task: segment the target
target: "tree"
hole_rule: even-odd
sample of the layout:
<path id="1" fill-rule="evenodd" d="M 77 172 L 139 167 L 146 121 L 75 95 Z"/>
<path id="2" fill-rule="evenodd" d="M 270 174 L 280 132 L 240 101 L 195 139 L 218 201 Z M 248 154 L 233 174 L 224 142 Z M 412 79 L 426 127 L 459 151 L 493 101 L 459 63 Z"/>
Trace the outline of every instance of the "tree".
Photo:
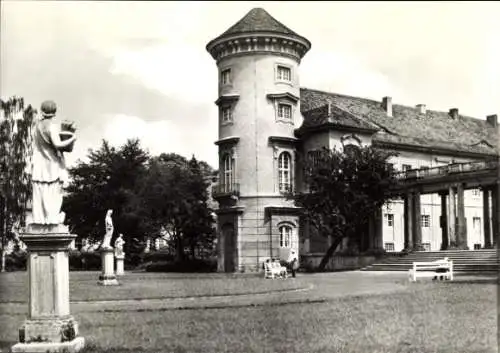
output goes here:
<path id="1" fill-rule="evenodd" d="M 153 158 L 146 173 L 136 199 L 136 208 L 142 212 L 141 219 L 147 219 L 158 236 L 162 230 L 166 232 L 170 238 L 170 242 L 176 252 L 177 260 L 185 260 L 185 247 L 190 248 L 192 257 L 196 256 L 197 249 L 210 247 L 214 239 L 212 211 L 207 205 L 208 197 L 208 185 L 203 170 L 204 166 L 199 163 L 194 157 L 189 161 L 183 157 L 175 154 L 162 155 L 157 158 Z"/>
<path id="2" fill-rule="evenodd" d="M 31 169 L 32 131 L 36 114 L 36 110 L 29 106 L 25 108 L 23 98 L 12 97 L 7 101 L 0 101 L 0 199 L 0 231 L 2 251 L 1 272 L 5 271 L 5 249 L 9 241 L 16 238 L 15 234 L 25 222 L 27 204 L 31 195 Z"/>
<path id="3" fill-rule="evenodd" d="M 314 153 L 305 161 L 304 178 L 307 191 L 288 196 L 295 200 L 296 205 L 302 208 L 304 219 L 321 235 L 326 237 L 331 236 L 332 242 L 321 262 L 318 269 L 322 271 L 337 248 L 344 238 L 355 238 L 360 236 L 360 230 L 381 206 L 388 201 L 390 197 L 388 191 L 395 182 L 392 169 L 387 163 L 387 159 L 393 154 L 370 147 L 358 147 L 351 146 L 344 153 L 336 149 L 329 150 L 325 148 Z"/>
<path id="4" fill-rule="evenodd" d="M 117 149 L 104 140 L 99 150 L 90 150 L 88 156 L 88 162 L 79 161 L 75 167 L 68 169 L 72 181 L 66 189 L 68 194 L 65 198 L 63 208 L 67 214 L 68 223 L 72 225 L 72 231 L 84 238 L 88 237 L 93 240 L 101 240 L 104 232 L 104 217 L 107 209 L 113 209 L 113 221 L 116 234 L 123 233 L 126 240 L 125 247 L 129 246 L 133 237 L 137 237 L 144 233 L 138 228 L 140 223 L 137 215 L 128 207 L 135 196 L 137 183 L 146 171 L 146 167 L 150 157 L 141 147 L 138 139 L 128 140 L 123 146 Z"/>

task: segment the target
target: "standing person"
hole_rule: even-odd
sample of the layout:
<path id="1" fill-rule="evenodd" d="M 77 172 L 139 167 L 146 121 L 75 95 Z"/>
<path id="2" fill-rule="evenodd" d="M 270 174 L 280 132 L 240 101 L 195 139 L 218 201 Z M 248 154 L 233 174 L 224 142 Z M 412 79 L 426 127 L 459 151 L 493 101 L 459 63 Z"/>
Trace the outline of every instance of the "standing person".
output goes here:
<path id="1" fill-rule="evenodd" d="M 298 255 L 296 251 L 297 250 L 291 249 L 288 259 L 288 263 L 292 274 L 292 278 L 295 278 L 296 276 L 296 272 L 298 268 Z"/>
<path id="2" fill-rule="evenodd" d="M 61 125 L 53 121 L 57 109 L 56 104 L 52 101 L 44 101 L 41 106 L 42 118 L 37 122 L 34 130 L 33 157 L 33 167 L 32 182 L 33 186 L 32 211 L 33 223 L 47 225 L 58 225 L 63 223 L 65 214 L 60 212 L 63 198 L 63 181 L 66 176 L 65 172 L 66 166 L 63 151 L 76 140 L 76 136 L 71 133 L 69 138 L 63 141 L 60 136 L 61 130 Z"/>

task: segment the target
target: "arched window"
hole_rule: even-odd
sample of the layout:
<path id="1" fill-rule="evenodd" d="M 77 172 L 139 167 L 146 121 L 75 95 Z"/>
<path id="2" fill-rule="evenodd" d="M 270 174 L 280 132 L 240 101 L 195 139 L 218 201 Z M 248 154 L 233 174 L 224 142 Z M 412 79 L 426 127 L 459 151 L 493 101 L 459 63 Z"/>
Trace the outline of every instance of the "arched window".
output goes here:
<path id="1" fill-rule="evenodd" d="M 278 161 L 278 165 L 279 187 L 279 192 L 287 192 L 291 191 L 291 155 L 287 152 L 282 152 L 279 156 Z"/>
<path id="2" fill-rule="evenodd" d="M 228 192 L 232 190 L 232 187 L 234 183 L 234 158 L 229 154 L 225 154 L 222 161 L 222 183 L 224 191 Z"/>
<path id="3" fill-rule="evenodd" d="M 344 152 L 349 155 L 354 155 L 360 151 L 360 147 L 357 145 L 350 143 L 346 144 L 343 147 Z"/>
<path id="4" fill-rule="evenodd" d="M 282 225 L 279 227 L 280 241 L 280 247 L 283 248 L 292 248 L 293 232 L 293 228 L 289 225 Z"/>

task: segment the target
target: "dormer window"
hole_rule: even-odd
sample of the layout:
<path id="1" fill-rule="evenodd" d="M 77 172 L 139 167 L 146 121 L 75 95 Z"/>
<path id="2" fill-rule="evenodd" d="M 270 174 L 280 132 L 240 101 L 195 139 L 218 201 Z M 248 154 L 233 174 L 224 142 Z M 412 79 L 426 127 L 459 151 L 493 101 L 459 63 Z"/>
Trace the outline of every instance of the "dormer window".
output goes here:
<path id="1" fill-rule="evenodd" d="M 224 69 L 226 70 L 221 71 L 221 75 L 220 82 L 221 80 L 221 85 L 227 85 L 231 83 L 231 69 Z"/>
<path id="2" fill-rule="evenodd" d="M 291 72 L 291 68 L 282 65 L 278 65 L 277 67 L 276 74 L 276 79 L 280 81 L 284 81 L 291 82 L 292 78 Z"/>
<path id="3" fill-rule="evenodd" d="M 278 106 L 278 119 L 288 120 L 292 120 L 292 106 L 289 104 L 279 103 Z"/>

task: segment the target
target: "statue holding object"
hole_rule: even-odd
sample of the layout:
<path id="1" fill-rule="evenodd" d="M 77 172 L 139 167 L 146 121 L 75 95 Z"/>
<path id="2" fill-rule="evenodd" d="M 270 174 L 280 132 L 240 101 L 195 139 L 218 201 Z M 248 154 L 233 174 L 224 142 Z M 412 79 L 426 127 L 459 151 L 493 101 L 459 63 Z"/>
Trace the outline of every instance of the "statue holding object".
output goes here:
<path id="1" fill-rule="evenodd" d="M 60 124 L 53 121 L 57 109 L 56 104 L 52 101 L 44 101 L 41 106 L 41 111 L 42 117 L 36 124 L 34 129 L 33 148 L 33 164 L 32 183 L 33 187 L 32 208 L 32 224 L 41 225 L 49 230 L 63 224 L 65 215 L 61 212 L 61 208 L 63 199 L 63 182 L 66 177 L 66 169 L 65 158 L 62 152 L 71 152 L 76 138 L 75 133 L 76 129 L 73 124 L 65 122 Z"/>

